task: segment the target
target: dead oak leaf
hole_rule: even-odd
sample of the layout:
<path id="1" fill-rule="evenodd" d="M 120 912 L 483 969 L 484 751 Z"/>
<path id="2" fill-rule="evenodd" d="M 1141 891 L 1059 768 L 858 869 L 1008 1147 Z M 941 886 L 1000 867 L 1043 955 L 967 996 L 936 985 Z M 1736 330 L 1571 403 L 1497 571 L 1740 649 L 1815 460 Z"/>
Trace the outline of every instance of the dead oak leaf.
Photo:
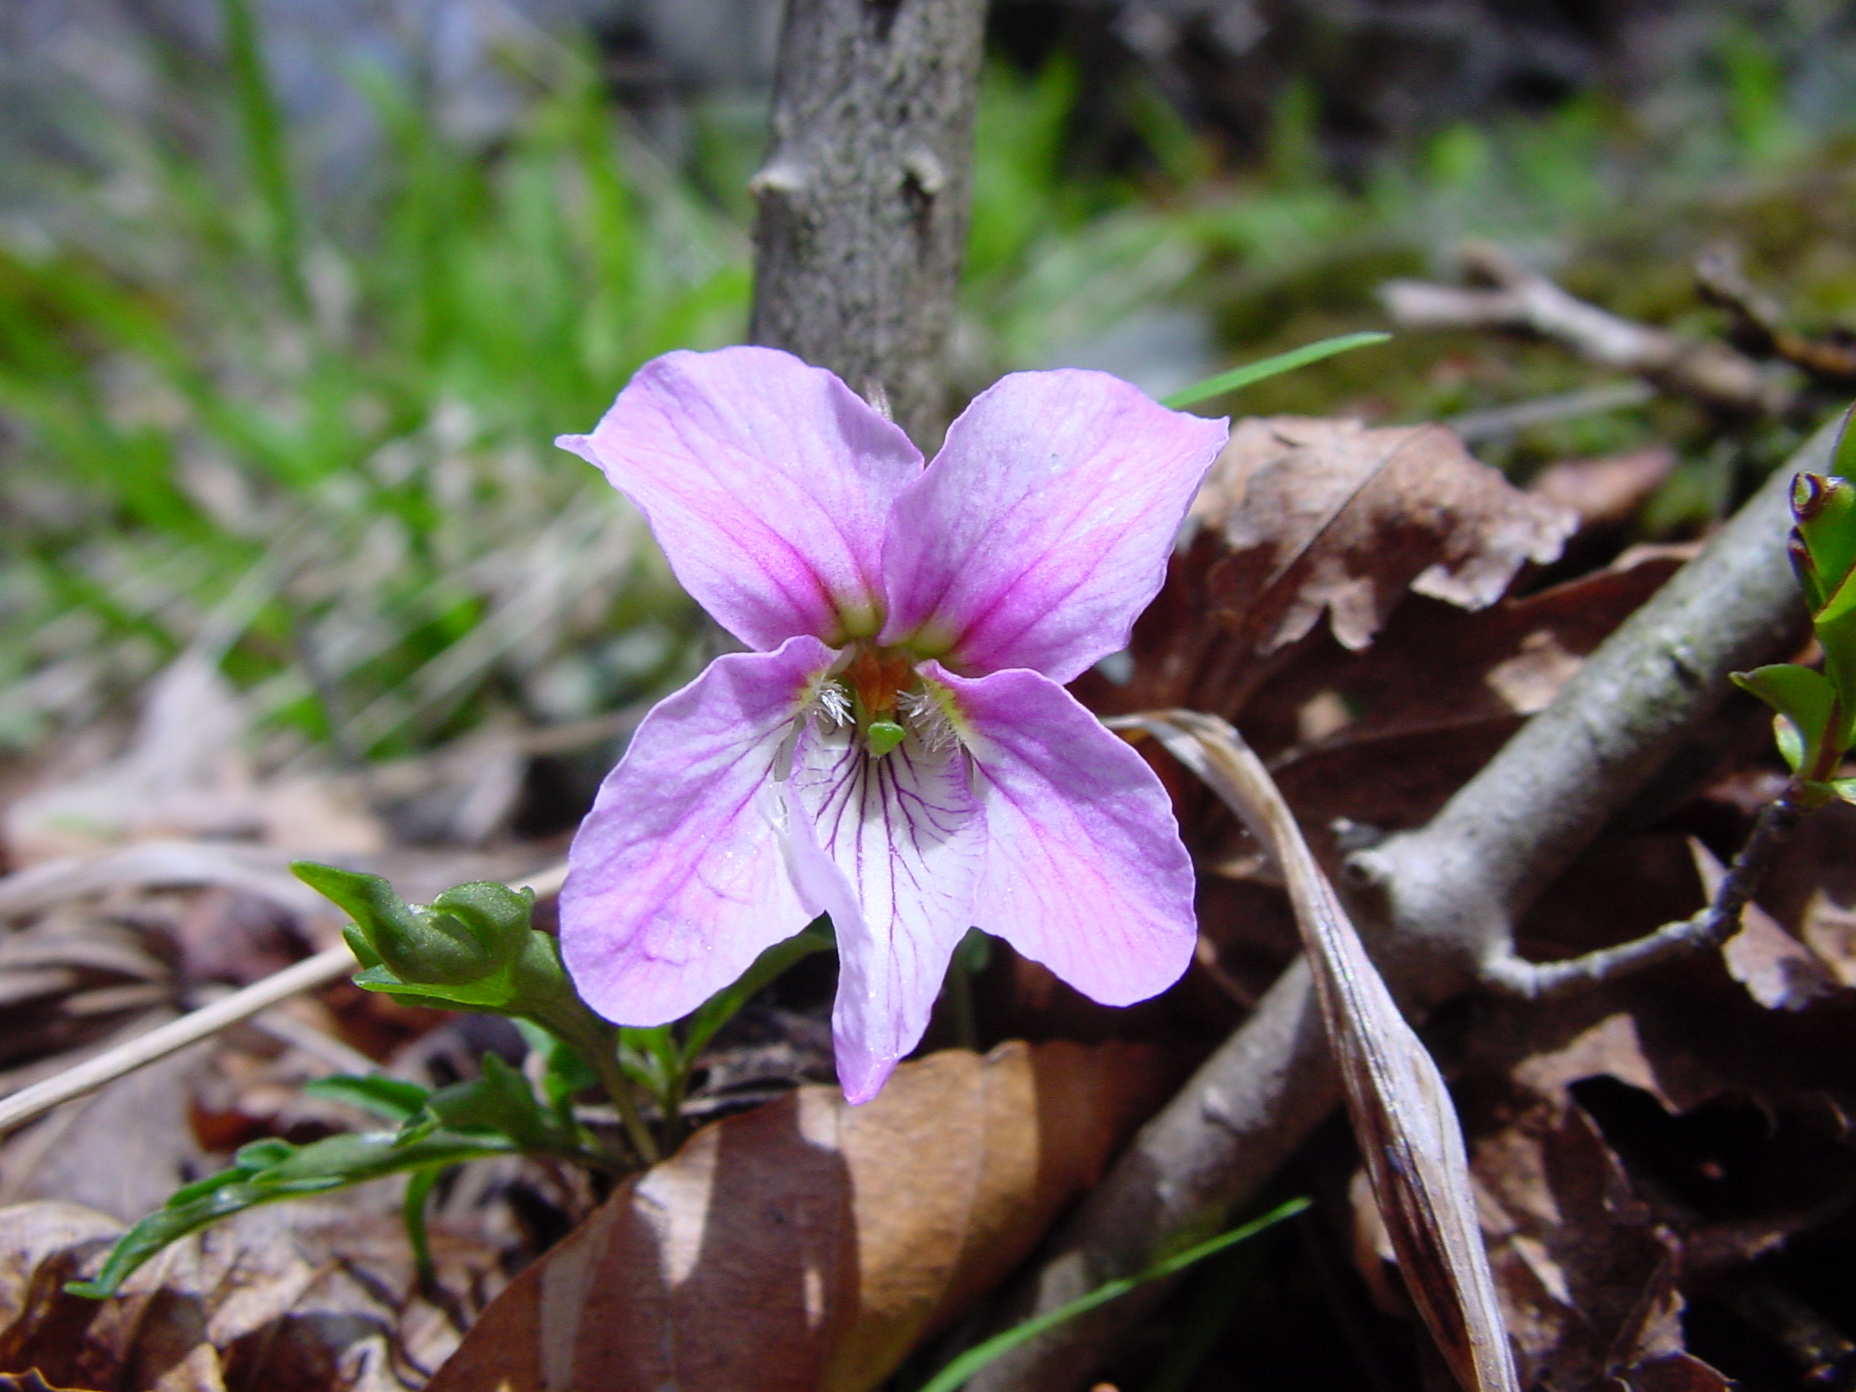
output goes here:
<path id="1" fill-rule="evenodd" d="M 1325 609 L 1337 639 L 1351 650 L 1364 649 L 1408 589 L 1472 610 L 1498 600 L 1522 564 L 1554 560 L 1578 524 L 1577 514 L 1543 498 L 1525 494 L 1469 455 L 1455 435 L 1437 426 L 1370 428 L 1356 421 L 1284 417 L 1240 421 L 1193 504 L 1192 516 L 1221 539 L 1228 554 L 1215 565 L 1209 586 L 1230 627 L 1258 654 L 1271 653 L 1309 633 Z"/>
<path id="2" fill-rule="evenodd" d="M 851 1109 L 836 1088 L 808 1086 L 764 1107 L 702 1129 L 677 1155 L 627 1184 L 491 1304 L 427 1392 L 642 1392 L 672 1385 L 686 1392 L 852 1392 L 877 1386 L 916 1343 L 944 1325 L 1025 1257 L 1063 1203 L 1092 1181 L 1135 1123 L 1160 1099 L 1166 1081 L 1154 1052 L 1127 1045 L 1084 1046 L 1062 1041 L 1035 1046 L 1008 1044 L 986 1057 L 951 1050 L 899 1068 L 877 1100 Z"/>

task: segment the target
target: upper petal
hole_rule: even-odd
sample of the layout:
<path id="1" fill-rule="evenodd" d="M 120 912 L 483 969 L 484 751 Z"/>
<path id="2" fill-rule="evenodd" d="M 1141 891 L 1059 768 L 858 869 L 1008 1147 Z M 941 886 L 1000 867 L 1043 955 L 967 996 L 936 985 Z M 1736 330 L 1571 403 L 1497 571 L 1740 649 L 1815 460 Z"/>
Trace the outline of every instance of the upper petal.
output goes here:
<path id="1" fill-rule="evenodd" d="M 752 647 L 767 651 L 798 632 L 836 643 L 848 634 L 873 634 L 881 622 L 880 547 L 892 500 L 921 473 L 921 456 L 904 434 L 830 374 L 774 349 L 737 346 L 711 353 L 672 352 L 641 367 L 590 436 L 561 436 L 556 443 L 597 465 L 644 512 L 680 583 L 725 627 Z"/>
<path id="2" fill-rule="evenodd" d="M 976 899 L 979 928 L 999 936 L 1085 994 L 1107 1005 L 1125 1005 L 1157 994 L 1178 979 L 1191 960 L 1196 938 L 1193 871 L 1162 783 L 1135 751 L 1109 731 L 1057 684 L 1034 672 L 1015 669 L 968 680 L 927 662 L 922 671 L 948 687 L 965 723 L 986 823 L 987 856 Z"/>
<path id="3" fill-rule="evenodd" d="M 832 916 L 839 952 L 839 983 L 833 1018 L 835 1056 L 840 1083 L 851 1103 L 873 1098 L 896 1063 L 921 1040 L 953 950 L 973 921 L 973 894 L 984 856 L 981 815 L 970 788 L 966 758 L 957 746 L 931 750 L 913 735 L 884 757 L 872 758 L 848 730 L 815 725 L 800 734 L 787 787 L 793 875 L 809 906 Z"/>
<path id="4" fill-rule="evenodd" d="M 1124 647 L 1132 621 L 1157 593 L 1174 539 L 1192 496 L 1228 435 L 1225 422 L 1167 410 L 1127 383 L 1097 371 L 1066 370 L 1009 375 L 975 399 L 950 428 L 939 456 L 896 501 L 882 558 L 890 611 L 881 641 L 911 643 L 973 673 L 1025 666 L 1066 682 L 1103 655 Z"/>
<path id="5" fill-rule="evenodd" d="M 600 1014 L 625 1025 L 654 1025 L 679 1018 L 737 979 L 766 947 L 802 929 L 815 911 L 806 909 L 789 876 L 778 825 L 782 810 L 774 780 L 775 766 L 813 683 L 836 655 L 816 638 L 800 635 L 770 654 L 732 654 L 718 658 L 694 682 L 660 702 L 646 717 L 573 840 L 560 901 L 560 936 L 566 965 L 581 995 Z"/>

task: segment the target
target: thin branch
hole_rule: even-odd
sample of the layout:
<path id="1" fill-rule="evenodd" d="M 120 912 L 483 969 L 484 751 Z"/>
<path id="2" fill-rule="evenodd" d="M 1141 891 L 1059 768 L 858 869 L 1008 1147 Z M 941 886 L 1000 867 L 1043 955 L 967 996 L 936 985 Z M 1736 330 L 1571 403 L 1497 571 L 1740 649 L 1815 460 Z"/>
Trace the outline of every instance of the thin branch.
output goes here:
<path id="1" fill-rule="evenodd" d="M 1561 997 L 1616 980 L 1647 968 L 1721 946 L 1740 929 L 1742 914 L 1780 850 L 1808 810 L 1792 787 L 1762 809 L 1748 838 L 1709 904 L 1688 919 L 1671 922 L 1636 940 L 1552 963 L 1535 963 L 1511 954 L 1485 962 L 1482 975 L 1488 985 L 1532 1000 Z"/>
<path id="2" fill-rule="evenodd" d="M 1753 286 L 1742 270 L 1736 249 L 1720 246 L 1698 256 L 1695 268 L 1697 287 L 1703 299 L 1728 310 L 1734 316 L 1736 338 L 1758 352 L 1784 359 L 1828 385 L 1845 388 L 1856 382 L 1856 343 L 1840 338 L 1810 338 L 1790 326 L 1780 305 Z"/>
<path id="3" fill-rule="evenodd" d="M 1528 332 L 1553 340 L 1586 361 L 1609 368 L 1633 372 L 1666 389 L 1736 413 L 1784 415 L 1794 403 L 1793 393 L 1771 379 L 1760 364 L 1722 343 L 1685 340 L 1663 330 L 1624 319 L 1574 297 L 1545 276 L 1529 270 L 1492 245 L 1472 241 L 1458 252 L 1466 270 L 1491 288 L 1468 289 L 1408 280 L 1391 280 L 1382 287 L 1379 295 L 1395 322 L 1405 328 L 1481 328 Z"/>
<path id="4" fill-rule="evenodd" d="M 1702 550 L 1590 656 L 1549 708 L 1531 720 L 1423 827 L 1351 856 L 1346 869 L 1356 898 L 1382 930 L 1369 939 L 1395 983 L 1427 1005 L 1483 981 L 1487 964 L 1513 957 L 1513 924 L 1537 896 L 1680 749 L 1728 691 L 1728 673 L 1753 667 L 1802 641 L 1808 620 L 1788 559 L 1791 475 L 1800 470 L 1825 471 L 1834 437 L 1833 426 L 1816 434 Z"/>

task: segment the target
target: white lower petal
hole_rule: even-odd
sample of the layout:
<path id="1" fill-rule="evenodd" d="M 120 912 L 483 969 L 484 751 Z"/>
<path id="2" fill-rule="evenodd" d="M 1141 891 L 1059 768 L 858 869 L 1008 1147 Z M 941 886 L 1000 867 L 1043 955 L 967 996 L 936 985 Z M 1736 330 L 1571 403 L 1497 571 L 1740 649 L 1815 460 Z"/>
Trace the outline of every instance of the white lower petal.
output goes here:
<path id="1" fill-rule="evenodd" d="M 840 981 L 833 1017 L 839 1080 L 853 1103 L 873 1097 L 896 1062 L 920 1041 L 953 950 L 972 922 L 974 893 L 984 859 L 984 824 L 970 785 L 967 757 L 958 746 L 932 750 L 913 734 L 888 755 L 873 759 L 853 731 L 816 721 L 801 730 L 785 790 L 790 874 L 810 909 L 831 914 L 840 952 Z"/>

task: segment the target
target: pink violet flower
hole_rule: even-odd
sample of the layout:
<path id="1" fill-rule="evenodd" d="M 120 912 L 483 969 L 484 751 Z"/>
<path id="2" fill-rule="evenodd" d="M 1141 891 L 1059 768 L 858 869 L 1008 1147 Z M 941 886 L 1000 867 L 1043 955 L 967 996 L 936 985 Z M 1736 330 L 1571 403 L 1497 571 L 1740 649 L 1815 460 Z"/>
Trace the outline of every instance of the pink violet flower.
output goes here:
<path id="1" fill-rule="evenodd" d="M 850 1102 L 868 1101 L 922 1034 L 953 950 L 971 925 L 997 935 L 1096 1001 L 1121 1006 L 1161 992 L 1184 972 L 1194 945 L 1193 874 L 1162 785 L 1146 763 L 1062 688 L 1126 641 L 1133 620 L 1155 595 L 1188 503 L 1227 436 L 1226 423 L 1168 410 L 1113 376 L 1076 370 L 1011 374 L 974 399 L 927 468 L 906 435 L 830 374 L 773 349 L 741 347 L 660 357 L 639 370 L 591 435 L 559 438 L 641 508 L 681 585 L 752 651 L 723 656 L 648 713 L 574 839 L 559 910 L 564 960 L 588 1004 L 617 1023 L 646 1026 L 677 1020 L 741 975 L 760 952 L 826 911 L 835 925 L 841 968 L 832 1026 L 840 1081 Z"/>

